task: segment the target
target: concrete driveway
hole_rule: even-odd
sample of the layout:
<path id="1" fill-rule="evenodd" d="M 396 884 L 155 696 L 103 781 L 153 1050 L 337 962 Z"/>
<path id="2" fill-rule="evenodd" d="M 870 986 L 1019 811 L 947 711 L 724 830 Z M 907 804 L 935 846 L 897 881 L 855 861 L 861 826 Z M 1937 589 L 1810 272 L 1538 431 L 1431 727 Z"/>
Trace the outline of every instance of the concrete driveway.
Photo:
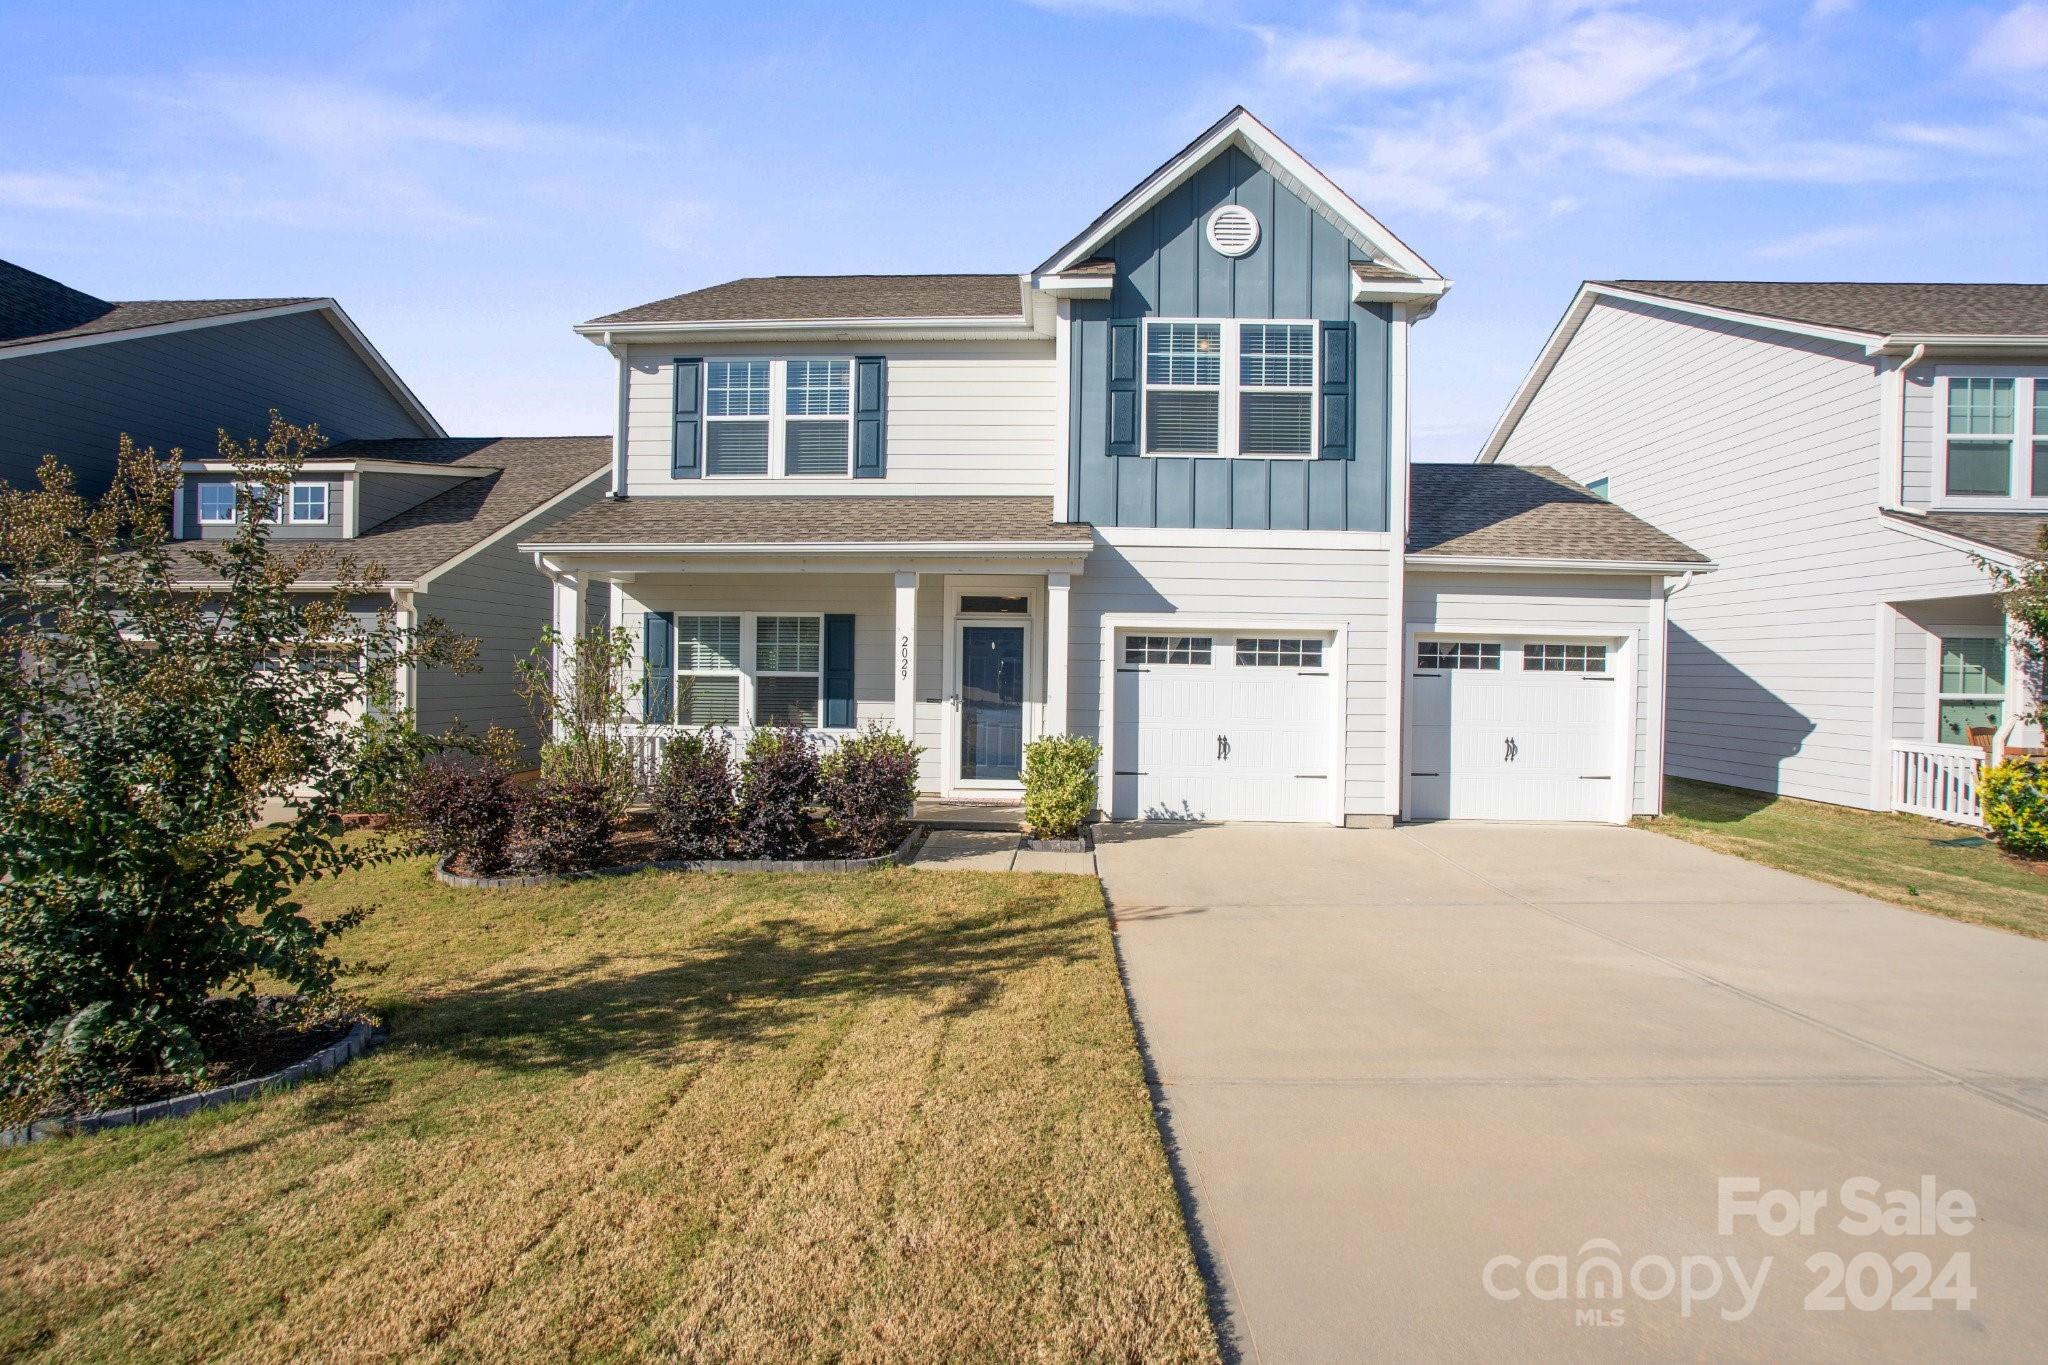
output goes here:
<path id="1" fill-rule="evenodd" d="M 1197 1237 L 1236 1352 L 1266 1361 L 1432 1358 L 2018 1359 L 2048 1354 L 2048 943 L 1917 915 L 1642 831 L 1601 827 L 1438 825 L 1374 832 L 1279 826 L 1112 828 L 1097 849 L 1135 1009 Z M 1808 1230 L 1737 1211 L 1724 1232 L 1720 1180 L 1749 1178 L 1759 1193 L 1822 1191 Z M 1861 1196 L 1882 1206 L 1895 1189 L 1921 1195 L 1925 1177 L 1975 1204 L 1864 1236 Z M 1958 1310 L 1963 1282 L 1939 1275 L 1959 1253 L 1974 1300 Z M 1606 1256 L 1622 1268 L 1619 1295 L 1602 1297 Z"/>

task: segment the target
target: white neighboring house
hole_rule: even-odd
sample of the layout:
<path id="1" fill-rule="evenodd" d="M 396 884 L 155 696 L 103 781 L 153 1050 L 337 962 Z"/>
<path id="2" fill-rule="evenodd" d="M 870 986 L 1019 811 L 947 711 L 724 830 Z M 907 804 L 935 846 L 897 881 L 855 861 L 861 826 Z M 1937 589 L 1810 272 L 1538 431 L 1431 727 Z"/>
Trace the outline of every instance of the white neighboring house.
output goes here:
<path id="1" fill-rule="evenodd" d="M 1398 816 L 1623 821 L 1660 803 L 1663 610 L 1667 584 L 1706 567 L 1703 555 L 1546 471 L 1426 466 L 1409 477 L 1408 336 L 1450 286 L 1429 264 L 1242 108 L 1226 115 L 1030 271 L 983 275 L 789 276 L 735 280 L 599 317 L 576 328 L 619 362 L 612 497 L 521 541 L 555 585 L 556 626 L 574 633 L 595 583 L 608 587 L 610 617 L 638 635 L 645 667 L 633 740 L 645 774 L 681 728 L 798 723 L 831 740 L 870 720 L 899 727 L 925 747 L 922 789 L 952 799 L 1016 800 L 1024 744 L 1064 731 L 1103 741 L 1102 791 L 1112 817 L 1389 824 Z"/>
<path id="2" fill-rule="evenodd" d="M 1708 553 L 1720 568 L 1671 604 L 1669 770 L 1675 775 L 1868 809 L 1912 811 L 1966 823 L 1979 822 L 1975 776 L 1987 757 L 2042 740 L 2025 721 L 2031 694 L 1991 581 L 1979 561 L 2016 567 L 2048 526 L 2048 285 L 1695 282 L 1625 280 L 1584 284 L 1481 452 L 1481 462 L 1551 465 Z"/>

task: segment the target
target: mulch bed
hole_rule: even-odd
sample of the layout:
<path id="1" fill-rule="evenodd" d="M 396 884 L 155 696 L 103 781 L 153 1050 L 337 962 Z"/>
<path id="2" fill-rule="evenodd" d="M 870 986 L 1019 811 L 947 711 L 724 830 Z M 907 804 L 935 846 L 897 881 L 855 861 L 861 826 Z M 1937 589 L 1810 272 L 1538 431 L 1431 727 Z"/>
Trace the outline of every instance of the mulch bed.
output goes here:
<path id="1" fill-rule="evenodd" d="M 115 1094 L 96 1096 L 88 1103 L 79 1097 L 37 1104 L 9 1105 L 0 1120 L 11 1124 L 78 1113 L 140 1105 L 234 1084 L 281 1071 L 344 1039 L 356 1026 L 376 1021 L 355 1004 L 340 1000 L 309 1003 L 301 997 L 276 995 L 214 1000 L 197 1030 L 201 1047 L 208 1059 L 200 1080 L 159 1074 L 128 1077 Z"/>

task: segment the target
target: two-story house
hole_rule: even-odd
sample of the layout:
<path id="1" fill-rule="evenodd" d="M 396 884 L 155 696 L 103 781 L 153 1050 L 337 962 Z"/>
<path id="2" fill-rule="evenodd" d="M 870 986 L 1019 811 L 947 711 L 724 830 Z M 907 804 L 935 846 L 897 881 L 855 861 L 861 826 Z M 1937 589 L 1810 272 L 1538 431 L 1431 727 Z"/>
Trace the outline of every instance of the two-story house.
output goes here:
<path id="1" fill-rule="evenodd" d="M 872 720 L 900 727 L 924 746 L 923 789 L 952 798 L 1015 798 L 1024 744 L 1055 731 L 1093 735 L 1104 745 L 1102 788 L 1111 816 L 1386 824 L 1398 816 L 1624 820 L 1659 803 L 1665 584 L 1708 567 L 1700 554 L 1548 471 L 1427 466 L 1410 479 L 1408 399 L 1409 336 L 1449 288 L 1437 270 L 1242 108 L 1225 116 L 1027 273 L 739 279 L 595 318 L 577 328 L 619 362 L 612 497 L 524 540 L 556 585 L 556 625 L 576 630 L 592 583 L 609 585 L 612 619 L 640 634 L 645 670 L 634 741 L 648 765 L 677 728 L 795 723 L 831 736 Z"/>
<path id="2" fill-rule="evenodd" d="M 241 437 L 262 434 L 272 408 L 301 425 L 316 424 L 333 440 L 438 437 L 446 433 L 333 298 L 309 297 L 110 302 L 9 262 L 0 261 L 0 480 L 16 487 L 31 486 L 43 457 L 53 454 L 70 468 L 84 494 L 102 493 L 111 479 L 120 435 L 165 452 L 212 455 L 222 428 Z"/>
<path id="3" fill-rule="evenodd" d="M 549 590 L 516 547 L 516 537 L 603 496 L 610 444 L 604 437 L 450 438 L 333 298 L 317 297 L 109 302 L 19 266 L 0 261 L 0 482 L 31 487 L 44 456 L 57 456 L 89 496 L 106 490 L 122 434 L 165 455 L 180 451 L 184 480 L 174 514 L 174 535 L 195 542 L 228 537 L 240 515 L 232 467 L 217 458 L 220 432 L 244 440 L 264 434 L 272 409 L 299 425 L 316 425 L 331 441 L 287 489 L 274 490 L 270 535 L 282 549 L 347 554 L 369 575 L 374 593 L 354 604 L 362 614 L 391 609 L 402 627 L 431 615 L 479 643 L 474 671 L 426 670 L 400 680 L 400 698 L 426 730 L 503 725 L 536 740 L 515 667 L 535 647 L 549 611 Z M 185 584 L 201 592 L 214 580 L 187 555 Z M 308 592 L 323 588 L 321 568 L 302 580 Z"/>
<path id="4" fill-rule="evenodd" d="M 1974 775 L 1989 753 L 2040 743 L 2027 721 L 2029 688 L 1985 563 L 2015 568 L 2037 546 L 2048 519 L 2048 285 L 1684 282 L 1627 280 L 1584 284 L 1481 452 L 1481 462 L 1550 465 L 1703 549 L 1720 568 L 1671 603 L 1669 769 L 1677 775 L 1863 808 L 1908 810 L 1968 822 L 1977 819 Z"/>

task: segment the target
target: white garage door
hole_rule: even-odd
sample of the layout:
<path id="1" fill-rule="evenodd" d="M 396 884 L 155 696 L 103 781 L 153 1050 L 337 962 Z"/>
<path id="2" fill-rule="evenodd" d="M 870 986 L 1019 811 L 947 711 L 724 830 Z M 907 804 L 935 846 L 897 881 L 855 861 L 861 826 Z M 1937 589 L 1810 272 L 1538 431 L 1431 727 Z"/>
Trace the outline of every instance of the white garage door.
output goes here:
<path id="1" fill-rule="evenodd" d="M 1333 747 L 1334 696 L 1329 637 L 1275 632 L 1180 635 L 1134 631 L 1116 637 L 1112 815 L 1116 818 L 1324 822 L 1330 818 L 1332 783 L 1339 779 Z"/>
<path id="2" fill-rule="evenodd" d="M 1618 787 L 1624 780 L 1618 741 L 1625 689 L 1614 671 L 1619 663 L 1615 646 L 1599 642 L 1517 639 L 1422 640 L 1412 645 L 1408 684 L 1408 817 L 1414 819 L 1549 820 L 1603 821 L 1622 818 Z"/>

